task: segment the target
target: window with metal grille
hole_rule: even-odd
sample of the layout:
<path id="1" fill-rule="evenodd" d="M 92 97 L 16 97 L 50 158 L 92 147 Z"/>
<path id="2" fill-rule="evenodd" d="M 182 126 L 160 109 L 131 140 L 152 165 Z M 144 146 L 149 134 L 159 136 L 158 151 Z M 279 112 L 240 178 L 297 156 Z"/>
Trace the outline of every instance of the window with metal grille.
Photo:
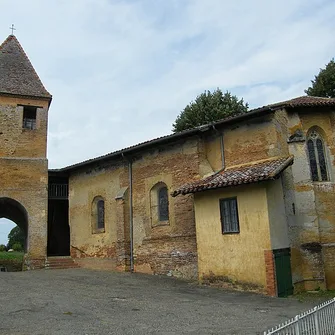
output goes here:
<path id="1" fill-rule="evenodd" d="M 167 187 L 163 187 L 158 190 L 158 213 L 159 221 L 168 221 L 169 219 L 169 210 L 168 191 Z"/>
<path id="2" fill-rule="evenodd" d="M 36 129 L 36 121 L 37 109 L 36 107 L 28 106 L 24 106 L 23 109 L 23 128 L 26 129 L 32 130 Z"/>
<path id="3" fill-rule="evenodd" d="M 324 144 L 323 140 L 320 135 L 317 131 L 313 130 L 308 137 L 307 143 L 307 147 L 309 158 L 310 167 L 311 173 L 311 177 L 313 181 L 326 181 L 330 179 L 328 179 L 327 166 L 325 157 Z"/>
<path id="4" fill-rule="evenodd" d="M 240 232 L 239 227 L 238 210 L 237 203 L 237 198 L 236 197 L 232 198 L 220 199 L 220 210 L 221 224 L 222 234 L 233 233 L 238 233 Z"/>

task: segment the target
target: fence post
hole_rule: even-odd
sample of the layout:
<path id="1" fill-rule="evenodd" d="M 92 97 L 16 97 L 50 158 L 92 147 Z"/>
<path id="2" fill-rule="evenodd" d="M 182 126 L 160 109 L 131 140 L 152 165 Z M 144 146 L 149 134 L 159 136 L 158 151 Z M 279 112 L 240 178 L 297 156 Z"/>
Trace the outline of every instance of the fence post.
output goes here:
<path id="1" fill-rule="evenodd" d="M 319 319 L 318 316 L 319 312 L 318 314 L 318 309 L 317 305 L 314 309 L 314 320 L 316 333 L 314 334 L 319 335 L 320 335 Z"/>
<path id="2" fill-rule="evenodd" d="M 297 315 L 294 320 L 295 320 L 295 335 L 300 335 L 300 331 L 299 320 L 299 315 Z"/>

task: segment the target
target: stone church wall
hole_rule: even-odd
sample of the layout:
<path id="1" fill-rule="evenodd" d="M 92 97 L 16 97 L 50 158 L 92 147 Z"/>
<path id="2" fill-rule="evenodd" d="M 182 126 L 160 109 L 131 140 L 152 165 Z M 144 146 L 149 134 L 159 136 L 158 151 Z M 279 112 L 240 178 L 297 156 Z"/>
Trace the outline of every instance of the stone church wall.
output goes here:
<path id="1" fill-rule="evenodd" d="M 151 200 L 151 190 L 157 183 L 163 183 L 167 186 L 169 193 L 178 186 L 193 179 L 198 179 L 200 175 L 199 167 L 203 149 L 202 141 L 197 138 L 192 138 L 180 142 L 158 147 L 154 149 L 139 153 L 132 157 L 133 216 L 134 258 L 134 271 L 141 272 L 172 275 L 189 278 L 196 278 L 197 270 L 197 261 L 193 201 L 192 197 L 187 197 L 176 199 L 169 196 L 169 220 L 161 224 L 153 222 L 154 215 Z M 82 266 L 121 269 L 129 269 L 129 234 L 129 175 L 127 158 L 111 162 L 105 161 L 103 165 L 88 167 L 84 170 L 72 173 L 69 180 L 70 192 L 69 196 L 71 243 L 71 255 L 77 258 Z M 97 195 L 105 199 L 105 231 L 95 232 L 92 228 L 92 201 Z M 119 197 L 120 192 L 124 193 Z"/>

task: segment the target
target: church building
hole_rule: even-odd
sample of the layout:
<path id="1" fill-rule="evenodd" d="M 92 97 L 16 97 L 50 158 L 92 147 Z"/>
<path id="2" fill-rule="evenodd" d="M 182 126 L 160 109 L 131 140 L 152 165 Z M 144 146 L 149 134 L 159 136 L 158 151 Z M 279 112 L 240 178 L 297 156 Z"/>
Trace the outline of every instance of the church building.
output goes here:
<path id="1" fill-rule="evenodd" d="M 25 263 L 27 269 L 42 268 L 62 259 L 69 259 L 82 267 L 166 275 L 268 294 L 274 296 L 284 296 L 300 290 L 335 289 L 335 99 L 304 96 L 254 109 L 245 114 L 221 120 L 214 123 L 155 139 L 60 169 L 48 169 L 46 156 L 47 122 L 51 96 L 44 87 L 16 38 L 11 34 L 0 47 L 0 217 L 10 218 L 23 229 L 27 236 Z"/>

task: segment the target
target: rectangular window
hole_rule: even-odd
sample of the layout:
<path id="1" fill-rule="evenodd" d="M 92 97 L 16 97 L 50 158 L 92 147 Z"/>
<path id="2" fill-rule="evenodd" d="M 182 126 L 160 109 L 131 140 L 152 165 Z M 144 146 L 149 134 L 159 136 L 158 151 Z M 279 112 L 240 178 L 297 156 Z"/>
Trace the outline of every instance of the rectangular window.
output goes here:
<path id="1" fill-rule="evenodd" d="M 36 121 L 37 111 L 37 107 L 25 106 L 23 108 L 23 128 L 32 130 L 36 129 Z"/>
<path id="2" fill-rule="evenodd" d="M 234 198 L 220 199 L 220 212 L 221 222 L 222 234 L 231 233 L 239 233 L 239 221 L 238 216 L 237 199 L 236 197 Z"/>

